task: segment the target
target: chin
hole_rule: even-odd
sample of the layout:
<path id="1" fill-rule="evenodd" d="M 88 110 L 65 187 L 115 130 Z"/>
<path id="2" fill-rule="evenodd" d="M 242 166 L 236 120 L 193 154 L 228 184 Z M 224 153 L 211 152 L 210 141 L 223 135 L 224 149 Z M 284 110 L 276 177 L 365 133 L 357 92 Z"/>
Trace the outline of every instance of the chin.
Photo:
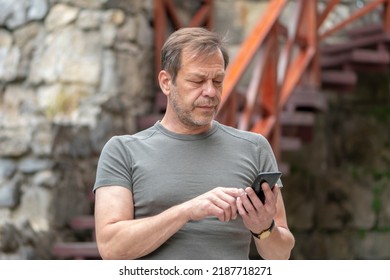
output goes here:
<path id="1" fill-rule="evenodd" d="M 206 119 L 199 120 L 192 122 L 196 125 L 200 127 L 207 126 L 209 126 L 213 120 L 213 118 L 208 118 Z"/>

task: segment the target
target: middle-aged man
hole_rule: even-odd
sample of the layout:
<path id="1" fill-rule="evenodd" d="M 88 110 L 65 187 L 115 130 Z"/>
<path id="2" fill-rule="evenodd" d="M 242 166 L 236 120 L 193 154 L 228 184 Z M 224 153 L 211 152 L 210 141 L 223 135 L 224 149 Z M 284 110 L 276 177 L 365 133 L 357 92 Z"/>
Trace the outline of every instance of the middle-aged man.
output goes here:
<path id="1" fill-rule="evenodd" d="M 162 69 L 158 75 L 159 84 L 168 101 L 165 116 L 153 126 L 133 135 L 115 136 L 107 142 L 100 156 L 94 189 L 96 198 L 95 203 L 96 234 L 99 251 L 103 259 L 248 259 L 251 239 L 255 242 L 258 253 L 263 259 L 288 259 L 294 244 L 294 238 L 288 227 L 281 190 L 282 184 L 280 179 L 273 191 L 267 183 L 262 184 L 266 199 L 264 205 L 250 186 L 260 171 L 277 171 L 278 167 L 270 145 L 263 136 L 223 125 L 213 120 L 220 105 L 224 77 L 229 58 L 222 40 L 217 34 L 202 28 L 183 28 L 173 33 L 167 40 L 162 49 Z"/>

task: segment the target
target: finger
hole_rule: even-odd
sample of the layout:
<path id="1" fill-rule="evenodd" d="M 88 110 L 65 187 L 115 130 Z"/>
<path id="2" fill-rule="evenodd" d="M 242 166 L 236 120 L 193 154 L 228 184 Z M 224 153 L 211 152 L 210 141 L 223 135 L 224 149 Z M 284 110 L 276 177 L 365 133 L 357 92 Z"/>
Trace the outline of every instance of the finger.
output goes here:
<path id="1" fill-rule="evenodd" d="M 241 200 L 243 205 L 246 210 L 246 212 L 250 213 L 256 211 L 257 207 L 256 208 L 255 204 L 260 202 L 255 200 L 259 200 L 256 194 L 253 190 L 253 189 L 249 187 L 245 190 L 244 195 L 240 196 Z"/>
<path id="2" fill-rule="evenodd" d="M 241 197 L 238 197 L 237 200 L 237 208 L 240 215 L 246 227 L 248 228 L 248 225 L 252 224 L 253 222 L 251 217 L 247 210 L 245 208 Z"/>
<path id="3" fill-rule="evenodd" d="M 221 207 L 225 210 L 228 215 L 229 219 L 236 219 L 237 217 L 237 209 L 236 198 L 243 190 L 232 188 L 221 188 L 220 190 L 219 197 L 222 201 Z M 227 203 L 228 205 L 224 204 Z"/>
<path id="4" fill-rule="evenodd" d="M 244 206 L 243 205 L 242 199 L 239 197 L 238 196 L 236 201 L 238 213 L 243 217 L 248 215 L 248 214 Z"/>
<path id="5" fill-rule="evenodd" d="M 209 207 L 209 210 L 210 216 L 214 216 L 218 218 L 219 221 L 225 222 L 226 220 L 226 216 L 224 210 L 219 207 L 213 204 L 212 203 Z"/>
<path id="6" fill-rule="evenodd" d="M 251 187 L 249 187 L 245 189 L 246 193 L 247 193 L 248 201 L 252 207 L 254 209 L 259 210 L 263 205 L 256 193 Z"/>
<path id="7" fill-rule="evenodd" d="M 273 190 L 273 193 L 275 197 L 275 201 L 276 200 L 279 194 L 279 191 L 280 187 L 276 184 Z"/>
<path id="8" fill-rule="evenodd" d="M 222 211 L 224 215 L 224 221 L 228 221 L 237 217 L 237 212 L 236 199 L 233 197 L 222 192 L 212 198 L 212 203 Z"/>
<path id="9" fill-rule="evenodd" d="M 275 188 L 273 189 L 271 189 L 270 185 L 266 182 L 262 183 L 262 186 L 261 186 L 265 196 L 265 203 L 263 204 L 273 204 L 274 202 L 275 197 L 273 193 L 274 190 L 275 192 Z"/>

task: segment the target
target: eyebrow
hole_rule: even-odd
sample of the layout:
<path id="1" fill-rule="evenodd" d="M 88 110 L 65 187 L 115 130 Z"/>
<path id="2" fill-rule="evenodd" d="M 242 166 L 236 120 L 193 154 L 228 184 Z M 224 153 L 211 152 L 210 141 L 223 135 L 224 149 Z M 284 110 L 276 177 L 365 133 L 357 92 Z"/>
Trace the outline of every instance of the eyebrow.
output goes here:
<path id="1" fill-rule="evenodd" d="M 207 75 L 200 72 L 192 72 L 187 74 L 187 77 L 192 77 L 203 78 L 201 79 L 207 78 Z M 224 72 L 220 72 L 216 74 L 213 78 L 223 78 L 225 77 L 225 73 Z"/>

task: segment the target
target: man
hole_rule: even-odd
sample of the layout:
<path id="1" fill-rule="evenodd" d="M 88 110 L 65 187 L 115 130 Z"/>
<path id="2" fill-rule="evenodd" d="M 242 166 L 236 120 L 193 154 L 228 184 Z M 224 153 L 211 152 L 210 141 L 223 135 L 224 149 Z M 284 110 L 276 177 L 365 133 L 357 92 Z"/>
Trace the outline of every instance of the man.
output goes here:
<path id="1" fill-rule="evenodd" d="M 268 184 L 262 184 L 266 200 L 264 206 L 250 187 L 259 171 L 274 171 L 278 169 L 271 147 L 265 138 L 257 134 L 238 130 L 218 123 L 214 119 L 220 103 L 224 76 L 228 61 L 228 56 L 220 38 L 216 34 L 201 28 L 184 28 L 173 33 L 162 48 L 162 68 L 158 77 L 160 86 L 168 100 L 165 116 L 152 127 L 134 135 L 116 136 L 109 140 L 103 150 L 99 161 L 94 189 L 96 195 L 95 204 L 96 234 L 98 246 L 102 259 L 248 259 L 251 238 L 254 238 L 257 250 L 263 259 L 288 259 L 294 244 L 294 238 L 287 226 L 285 209 L 281 193 L 277 186 L 272 192 Z"/>

